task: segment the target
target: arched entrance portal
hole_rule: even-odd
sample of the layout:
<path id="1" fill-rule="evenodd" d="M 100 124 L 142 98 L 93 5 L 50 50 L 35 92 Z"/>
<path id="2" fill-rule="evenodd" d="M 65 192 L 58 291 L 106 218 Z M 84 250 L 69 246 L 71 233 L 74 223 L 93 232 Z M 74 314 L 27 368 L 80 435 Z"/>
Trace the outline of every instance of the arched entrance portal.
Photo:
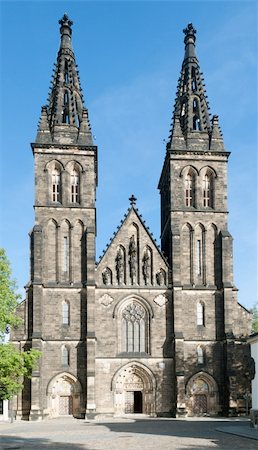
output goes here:
<path id="1" fill-rule="evenodd" d="M 49 416 L 52 417 L 67 416 L 82 417 L 81 402 L 81 385 L 79 381 L 73 375 L 66 373 L 62 373 L 53 378 L 50 382 L 47 390 L 48 404 Z"/>
<path id="2" fill-rule="evenodd" d="M 190 378 L 186 386 L 187 400 L 186 404 L 187 410 L 188 415 L 192 416 L 213 415 L 217 414 L 219 409 L 218 400 L 218 390 L 216 382 L 212 376 L 204 372 L 199 372 Z"/>
<path id="3" fill-rule="evenodd" d="M 142 413 L 150 415 L 155 415 L 155 393 L 156 385 L 154 376 L 148 368 L 142 364 L 133 362 L 135 363 L 130 363 L 120 369 L 115 375 L 112 381 L 112 390 L 114 393 L 114 414 L 117 415 Z"/>

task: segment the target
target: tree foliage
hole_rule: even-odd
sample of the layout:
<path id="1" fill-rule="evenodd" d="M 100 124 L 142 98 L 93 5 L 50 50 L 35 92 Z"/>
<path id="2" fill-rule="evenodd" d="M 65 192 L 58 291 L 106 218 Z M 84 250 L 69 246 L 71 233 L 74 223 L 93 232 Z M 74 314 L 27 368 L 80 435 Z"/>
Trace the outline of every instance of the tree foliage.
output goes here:
<path id="1" fill-rule="evenodd" d="M 252 332 L 258 332 L 258 301 L 251 310 L 252 316 Z"/>
<path id="2" fill-rule="evenodd" d="M 21 390 L 23 386 L 22 381 L 22 377 L 26 377 L 30 378 L 32 371 L 35 366 L 40 355 L 40 352 L 34 349 L 25 352 L 21 352 L 11 343 L 6 344 L 0 344 L 0 399 L 7 399 L 16 394 Z"/>
<path id="3" fill-rule="evenodd" d="M 23 377 L 30 377 L 33 369 L 36 365 L 40 352 L 34 349 L 22 352 L 11 343 L 4 344 L 4 336 L 8 327 L 16 327 L 21 323 L 21 319 L 18 316 L 16 311 L 20 295 L 17 294 L 15 281 L 11 279 L 11 271 L 10 264 L 5 253 L 4 249 L 0 248 L 0 399 L 7 399 L 16 394 L 21 390 L 23 386 L 22 381 Z"/>
<path id="4" fill-rule="evenodd" d="M 8 326 L 17 326 L 20 322 L 20 320 L 16 313 L 16 310 L 20 296 L 20 295 L 16 293 L 16 289 L 17 289 L 15 281 L 11 279 L 11 271 L 10 264 L 3 248 L 0 248 L 0 339 L 3 338 L 5 333 Z"/>

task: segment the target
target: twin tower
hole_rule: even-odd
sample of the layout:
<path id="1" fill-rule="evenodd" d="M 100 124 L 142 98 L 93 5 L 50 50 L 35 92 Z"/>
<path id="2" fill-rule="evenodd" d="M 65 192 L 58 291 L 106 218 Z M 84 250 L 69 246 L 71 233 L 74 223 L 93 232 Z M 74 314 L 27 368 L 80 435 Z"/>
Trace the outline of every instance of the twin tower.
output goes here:
<path id="1" fill-rule="evenodd" d="M 31 380 L 24 380 L 24 389 L 14 402 L 18 418 L 34 420 L 69 415 L 79 418 L 109 415 L 143 414 L 153 416 L 224 414 L 241 410 L 244 406 L 243 394 L 249 389 L 249 349 L 245 339 L 249 332 L 249 314 L 237 301 L 237 291 L 233 281 L 232 256 L 232 239 L 227 226 L 227 164 L 229 152 L 225 149 L 217 115 L 211 118 L 199 63 L 195 51 L 196 31 L 191 23 L 184 30 L 185 51 L 179 79 L 171 130 L 159 183 L 161 202 L 161 251 L 146 228 L 132 196 L 127 214 L 100 261 L 96 262 L 95 242 L 96 226 L 97 148 L 94 144 L 71 42 L 72 22 L 66 15 L 59 21 L 61 40 L 47 105 L 42 108 L 36 139 L 32 146 L 35 164 L 35 224 L 31 233 L 31 274 L 26 299 L 19 307 L 24 323 L 13 335 L 13 340 L 23 349 L 35 348 L 43 352 L 38 367 L 33 373 Z"/>

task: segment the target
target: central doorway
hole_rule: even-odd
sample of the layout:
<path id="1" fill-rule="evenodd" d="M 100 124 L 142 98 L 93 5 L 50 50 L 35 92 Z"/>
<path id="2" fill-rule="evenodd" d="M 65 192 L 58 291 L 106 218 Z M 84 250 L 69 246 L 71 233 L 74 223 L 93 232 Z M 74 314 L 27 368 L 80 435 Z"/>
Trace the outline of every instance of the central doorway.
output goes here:
<path id="1" fill-rule="evenodd" d="M 153 375 L 149 368 L 138 362 L 132 362 L 134 363 L 129 363 L 120 369 L 114 376 L 112 382 L 112 389 L 114 393 L 114 414 L 117 416 L 127 414 L 142 414 L 151 415 L 155 414 L 155 393 L 156 383 Z"/>
<path id="2" fill-rule="evenodd" d="M 143 412 L 142 405 L 142 392 L 140 391 L 134 391 L 134 413 L 141 413 Z"/>
<path id="3" fill-rule="evenodd" d="M 126 391 L 125 395 L 126 399 L 125 404 L 125 413 L 128 414 L 139 413 L 143 413 L 143 409 L 142 392 L 140 391 Z"/>

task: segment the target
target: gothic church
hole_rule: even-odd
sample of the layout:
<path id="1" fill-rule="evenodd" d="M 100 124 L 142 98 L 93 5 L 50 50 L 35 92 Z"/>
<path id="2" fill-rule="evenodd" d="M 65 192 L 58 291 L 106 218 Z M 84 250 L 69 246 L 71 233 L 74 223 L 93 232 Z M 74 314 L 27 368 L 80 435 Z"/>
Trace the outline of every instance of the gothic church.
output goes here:
<path id="1" fill-rule="evenodd" d="M 227 164 L 229 152 L 225 149 L 216 114 L 211 119 L 199 64 L 195 51 L 196 31 L 190 23 L 184 31 L 185 51 L 179 80 L 172 126 L 159 183 L 161 202 L 161 250 L 157 247 L 136 206 L 136 198 L 132 196 L 127 214 L 100 261 L 96 262 L 95 246 L 96 226 L 97 148 L 94 144 L 71 42 L 72 22 L 66 14 L 59 22 L 61 38 L 48 104 L 42 108 L 36 139 L 32 146 L 35 164 L 35 224 L 31 233 L 31 275 L 26 300 L 19 306 L 19 312 L 24 319 L 23 325 L 13 332 L 12 340 L 23 349 L 35 348 L 43 352 L 38 367 L 33 373 L 31 380 L 24 380 L 24 390 L 15 400 L 16 418 L 34 420 L 69 415 L 79 418 L 109 415 L 143 414 L 153 416 L 198 415 L 226 414 L 239 411 L 243 405 L 243 395 L 249 387 L 248 365 L 249 351 L 245 338 L 249 333 L 250 314 L 237 302 L 237 290 L 233 282 L 232 239 L 227 226 Z"/>

